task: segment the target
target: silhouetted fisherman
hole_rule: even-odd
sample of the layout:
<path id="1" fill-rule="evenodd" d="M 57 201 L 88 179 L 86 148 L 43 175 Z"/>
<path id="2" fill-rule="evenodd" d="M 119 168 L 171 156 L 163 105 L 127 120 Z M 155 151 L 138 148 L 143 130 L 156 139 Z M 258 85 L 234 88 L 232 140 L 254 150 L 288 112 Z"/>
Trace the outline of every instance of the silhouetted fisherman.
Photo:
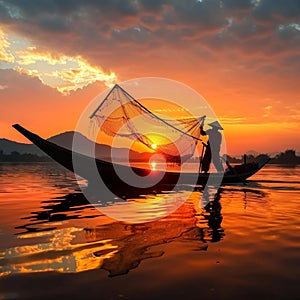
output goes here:
<path id="1" fill-rule="evenodd" d="M 219 130 L 223 130 L 222 126 L 220 125 L 218 121 L 214 121 L 214 122 L 207 124 L 213 128 L 204 131 L 202 126 L 200 127 L 201 131 L 201 135 L 207 135 L 208 137 L 208 141 L 207 145 L 204 144 L 206 148 L 205 153 L 202 159 L 202 171 L 206 173 L 209 171 L 211 161 L 212 161 L 215 167 L 218 172 L 223 172 L 224 170 L 220 157 L 220 148 L 222 140 L 222 136 Z"/>

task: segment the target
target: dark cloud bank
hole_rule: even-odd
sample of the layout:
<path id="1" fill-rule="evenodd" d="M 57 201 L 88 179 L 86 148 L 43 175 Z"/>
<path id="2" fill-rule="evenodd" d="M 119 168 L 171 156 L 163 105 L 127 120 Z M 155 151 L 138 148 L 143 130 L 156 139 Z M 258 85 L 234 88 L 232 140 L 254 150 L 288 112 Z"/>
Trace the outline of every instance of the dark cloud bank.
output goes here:
<path id="1" fill-rule="evenodd" d="M 150 67 L 167 66 L 171 68 L 174 61 L 191 66 L 198 59 L 205 67 L 209 60 L 216 63 L 224 59 L 237 66 L 246 56 L 248 63 L 248 67 L 265 74 L 278 72 L 290 76 L 300 76 L 299 54 L 300 46 L 300 0 L 294 0 L 188 0 L 93 0 L 52 0 L 44 1 L 0 0 L 0 23 L 4 27 L 24 35 L 40 46 L 70 55 L 81 54 L 93 63 L 103 66 L 105 70 L 119 70 L 122 74 L 122 68 L 126 69 L 125 62 L 135 67 L 138 73 L 140 63 Z M 157 65 L 152 63 L 157 59 Z"/>

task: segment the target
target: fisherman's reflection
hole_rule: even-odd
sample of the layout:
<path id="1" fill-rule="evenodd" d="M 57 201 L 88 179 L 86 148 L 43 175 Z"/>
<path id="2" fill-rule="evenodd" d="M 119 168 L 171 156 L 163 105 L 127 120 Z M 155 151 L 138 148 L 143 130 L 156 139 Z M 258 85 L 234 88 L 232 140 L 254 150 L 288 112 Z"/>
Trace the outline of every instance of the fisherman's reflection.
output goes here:
<path id="1" fill-rule="evenodd" d="M 219 190 L 215 193 L 213 200 L 205 199 L 207 204 L 204 207 L 203 212 L 203 216 L 206 221 L 209 228 L 208 235 L 210 238 L 210 242 L 217 242 L 221 240 L 225 235 L 224 229 L 221 226 L 221 222 L 222 224 L 223 217 L 221 213 L 221 209 L 222 209 L 220 201 L 221 197 L 221 189 L 217 189 Z M 209 197 L 208 193 L 204 192 L 202 196 L 203 198 L 208 197 Z"/>

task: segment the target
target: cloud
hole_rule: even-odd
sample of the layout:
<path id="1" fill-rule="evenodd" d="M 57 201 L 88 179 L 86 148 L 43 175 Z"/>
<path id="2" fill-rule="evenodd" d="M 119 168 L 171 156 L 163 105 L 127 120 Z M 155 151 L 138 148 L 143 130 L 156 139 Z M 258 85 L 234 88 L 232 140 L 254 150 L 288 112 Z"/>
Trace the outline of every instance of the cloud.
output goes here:
<path id="1" fill-rule="evenodd" d="M 180 80 L 188 73 L 199 82 L 210 76 L 217 86 L 219 81 L 223 80 L 229 85 L 234 85 L 239 81 L 248 82 L 249 90 L 253 78 L 260 76 L 254 83 L 260 85 L 261 79 L 271 78 L 265 85 L 274 84 L 275 80 L 282 80 L 282 74 L 291 74 L 290 83 L 286 82 L 286 89 L 299 74 L 299 40 L 298 27 L 300 23 L 299 1 L 242 0 L 205 0 L 201 1 L 191 0 L 144 0 L 60 1 L 54 0 L 25 2 L 13 0 L 9 2 L 0 1 L 3 26 L 8 26 L 12 30 L 26 37 L 44 53 L 51 53 L 53 59 L 58 59 L 58 56 L 79 57 L 90 65 L 99 67 L 106 75 L 113 69 L 121 80 L 139 76 L 168 76 Z M 295 63 L 285 63 L 292 56 Z M 61 80 L 65 76 L 57 77 Z"/>
<path id="2" fill-rule="evenodd" d="M 39 52 L 36 47 L 32 46 L 14 51 L 10 51 L 11 44 L 8 41 L 3 31 L 0 34 L 0 41 L 3 40 L 2 47 L 0 50 L 0 60 L 11 63 L 9 68 L 11 68 L 22 74 L 25 74 L 29 76 L 36 77 L 44 84 L 57 89 L 60 92 L 64 94 L 81 89 L 91 84 L 99 81 L 104 82 L 106 86 L 110 87 L 117 82 L 117 75 L 113 72 L 105 73 L 100 67 L 92 66 L 80 56 L 73 57 L 60 54 L 53 55 L 49 52 Z"/>
<path id="3" fill-rule="evenodd" d="M 65 69 L 61 71 L 56 71 L 53 73 L 56 77 L 65 83 L 58 86 L 57 87 L 58 90 L 63 93 L 68 93 L 96 82 L 104 82 L 107 87 L 111 87 L 117 82 L 117 78 L 114 72 L 109 73 L 111 74 L 105 74 L 99 67 L 94 67 L 90 65 L 80 57 L 76 57 L 75 60 L 76 60 L 77 68 L 75 69 Z"/>
<path id="4" fill-rule="evenodd" d="M 172 36 L 177 35 L 177 43 L 187 37 L 195 37 L 194 43 L 198 37 L 210 34 L 214 36 L 223 31 L 232 23 L 231 32 L 237 34 L 240 40 L 252 34 L 253 36 L 260 30 L 272 30 L 267 25 L 268 21 L 274 23 L 273 14 L 283 17 L 285 23 L 287 19 L 294 21 L 297 16 L 297 1 L 288 0 L 294 10 L 286 8 L 285 1 L 251 0 L 205 0 L 201 1 L 191 0 L 182 1 L 178 0 L 136 0 L 124 1 L 120 0 L 90 1 L 64 1 L 50 0 L 48 1 L 31 1 L 27 3 L 20 1 L 11 1 L 7 4 L 2 4 L 2 15 L 6 16 L 6 23 L 34 39 L 38 39 L 46 45 L 56 44 L 63 47 L 66 40 L 60 40 L 64 37 L 68 38 L 66 45 L 73 49 L 82 49 L 82 44 L 86 45 L 87 52 L 94 47 L 98 49 L 122 44 L 125 39 L 134 46 L 146 42 L 137 38 L 134 28 L 143 28 L 144 33 L 151 33 L 146 37 L 153 43 L 166 44 L 170 43 L 175 45 L 176 41 Z M 261 24 L 261 15 L 267 15 Z M 46 38 L 55 34 L 56 38 L 48 39 Z M 120 30 L 119 35 L 115 34 L 116 30 Z M 239 22 L 241 18 L 248 21 Z M 79 48 L 72 48 L 76 44 Z M 273 33 L 277 28 L 273 28 Z"/>
<path id="5" fill-rule="evenodd" d="M 265 55 L 269 52 L 278 54 L 286 51 L 283 41 L 296 46 L 297 34 L 296 27 L 299 22 L 299 0 L 280 0 L 276 1 L 264 0 L 205 0 L 201 1 L 191 0 L 134 0 L 124 1 L 120 0 L 84 1 L 59 1 L 55 0 L 23 2 L 14 0 L 7 3 L 0 1 L 2 8 L 3 24 L 9 24 L 10 28 L 28 37 L 36 44 L 40 44 L 48 48 L 59 48 L 62 52 L 72 56 L 82 55 L 86 58 L 107 67 L 111 65 L 115 55 L 122 55 L 125 51 L 137 59 L 141 56 L 139 51 L 142 47 L 146 52 L 161 47 L 209 47 L 213 52 L 221 48 L 225 51 L 231 51 L 234 45 L 235 51 L 250 52 L 259 52 Z M 103 54 L 101 59 L 98 55 L 99 51 Z M 244 40 L 249 44 L 244 46 Z"/>
<path id="6" fill-rule="evenodd" d="M 117 82 L 117 77 L 114 72 L 106 73 L 100 68 L 92 66 L 80 56 L 75 57 L 61 56 L 54 58 L 48 53 L 43 53 L 35 52 L 30 49 L 27 51 L 22 51 L 18 59 L 18 66 L 14 67 L 15 70 L 23 74 L 26 74 L 30 76 L 38 77 L 44 84 L 57 89 L 60 92 L 64 94 L 81 89 L 91 84 L 99 81 L 104 82 L 106 86 L 110 87 Z M 49 66 L 46 69 L 45 64 Z"/>
<path id="7" fill-rule="evenodd" d="M 45 103 L 57 97 L 57 107 L 64 100 L 85 95 L 82 99 L 91 99 L 105 84 L 109 85 L 115 80 L 127 80 L 135 77 L 152 76 L 166 77 L 183 82 L 198 91 L 207 99 L 222 121 L 233 128 L 239 124 L 244 125 L 271 122 L 299 122 L 299 109 L 300 43 L 299 39 L 300 15 L 300 1 L 296 0 L 108 0 L 55 0 L 39 1 L 0 0 L 0 26 L 7 35 L 1 35 L 0 50 L 3 69 L 15 68 L 14 77 L 11 81 L 1 81 L 0 85 L 9 87 L 1 91 L 1 95 L 18 92 L 22 97 L 15 96 L 14 107 L 21 103 L 23 110 L 27 109 L 24 98 L 31 102 L 32 90 L 39 86 L 38 99 L 46 98 Z M 25 98 L 22 90 L 27 84 L 28 88 Z M 39 106 L 40 102 L 34 102 L 32 108 Z M 40 115 L 45 114 L 42 103 Z M 90 98 L 86 97 L 86 92 L 90 91 Z M 69 96 L 66 93 L 77 90 Z M 264 109 L 270 105 L 272 109 Z M 62 93 L 57 93 L 55 88 Z"/>
<path id="8" fill-rule="evenodd" d="M 7 36 L 1 28 L 0 29 L 0 61 L 9 62 L 7 63 L 14 62 L 14 57 L 9 50 L 10 46 L 10 42 L 8 41 Z"/>
<path id="9" fill-rule="evenodd" d="M 224 125 L 232 125 L 247 124 L 251 123 L 251 119 L 250 121 L 249 118 L 244 117 L 240 117 L 234 116 L 236 117 L 231 116 L 233 117 L 223 117 L 219 118 L 219 121 Z M 252 121 L 253 123 L 253 120 Z"/>
<path id="10" fill-rule="evenodd" d="M 269 105 L 264 108 L 265 112 L 263 115 L 264 119 L 265 118 L 270 116 L 270 112 L 272 108 L 272 107 L 273 106 Z"/>
<path id="11" fill-rule="evenodd" d="M 3 90 L 0 90 L 1 116 L 0 136 L 10 138 L 14 140 L 22 140 L 24 143 L 29 141 L 23 138 L 10 126 L 15 123 L 19 123 L 30 129 L 37 130 L 40 135 L 46 138 L 63 131 L 70 130 L 74 130 L 79 119 L 83 111 L 90 101 L 102 90 L 107 89 L 102 82 L 97 82 L 86 87 L 86 88 L 77 90 L 77 92 L 67 95 L 57 92 L 57 90 L 43 84 L 37 77 L 29 76 L 19 73 L 14 70 L 0 70 L 0 84 L 7 87 Z"/>
<path id="12" fill-rule="evenodd" d="M 273 22 L 276 20 L 289 20 L 299 18 L 300 10 L 300 2 L 297 0 L 260 0 L 255 7 L 253 14 L 257 19 L 266 22 Z"/>
<path id="13" fill-rule="evenodd" d="M 37 47 L 28 47 L 28 48 L 16 51 L 16 62 L 21 65 L 26 66 L 34 64 L 38 62 L 45 62 L 50 65 L 58 65 L 58 64 L 62 65 L 66 65 L 68 60 L 71 59 L 64 55 L 62 56 L 53 57 L 50 52 L 44 52 L 44 53 L 37 51 Z"/>

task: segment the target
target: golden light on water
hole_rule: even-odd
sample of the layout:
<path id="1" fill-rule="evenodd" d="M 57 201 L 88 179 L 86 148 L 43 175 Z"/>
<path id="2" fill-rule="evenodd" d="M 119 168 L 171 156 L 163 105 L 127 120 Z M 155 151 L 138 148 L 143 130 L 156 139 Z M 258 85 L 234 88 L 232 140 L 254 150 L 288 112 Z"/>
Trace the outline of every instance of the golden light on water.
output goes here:
<path id="1" fill-rule="evenodd" d="M 151 170 L 156 170 L 157 163 L 155 162 L 150 162 Z"/>
<path id="2" fill-rule="evenodd" d="M 0 278 L 14 274 L 22 274 L 44 272 L 75 273 L 102 268 L 107 270 L 113 275 L 123 274 L 132 268 L 134 262 L 153 257 L 161 256 L 163 252 L 147 251 L 148 247 L 163 243 L 179 236 L 194 223 L 193 212 L 189 206 L 181 206 L 176 213 L 186 221 L 181 224 L 177 222 L 174 216 L 169 216 L 162 221 L 156 221 L 149 223 L 148 230 L 137 231 L 139 227 L 144 225 L 133 225 L 129 226 L 122 223 L 112 223 L 107 226 L 103 225 L 89 230 L 82 228 L 72 227 L 39 232 L 32 232 L 21 235 L 17 238 L 24 240 L 24 245 L 8 248 L 0 253 Z M 162 210 L 157 210 L 157 202 L 164 200 L 159 196 L 150 195 L 145 199 L 135 199 L 146 207 L 144 213 L 151 214 L 155 213 L 164 215 L 166 210 L 174 210 L 166 205 L 170 203 L 170 198 L 166 199 L 166 204 Z M 132 214 L 132 205 L 123 205 L 122 208 L 128 211 L 128 215 Z M 39 240 L 44 238 L 43 243 Z"/>
<path id="3" fill-rule="evenodd" d="M 83 233 L 83 228 L 76 228 L 72 227 L 46 232 L 28 234 L 19 237 L 24 238 L 49 237 L 49 242 L 39 243 L 32 245 L 17 246 L 6 250 L 0 253 L 0 261 L 9 260 L 13 262 L 0 268 L 0 277 L 6 276 L 10 274 L 23 273 L 29 273 L 51 271 L 70 273 L 79 272 L 100 268 L 104 260 L 113 257 L 118 250 L 118 246 L 112 244 L 110 239 L 100 240 L 93 242 L 73 244 L 72 241 L 79 235 Z M 50 254 L 43 258 L 44 253 Z"/>

